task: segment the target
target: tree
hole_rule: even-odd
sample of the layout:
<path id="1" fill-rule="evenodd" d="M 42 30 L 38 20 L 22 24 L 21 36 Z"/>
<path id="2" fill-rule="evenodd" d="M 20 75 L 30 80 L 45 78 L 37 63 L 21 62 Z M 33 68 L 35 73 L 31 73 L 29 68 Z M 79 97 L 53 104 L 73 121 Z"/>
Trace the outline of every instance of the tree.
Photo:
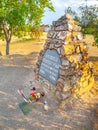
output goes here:
<path id="1" fill-rule="evenodd" d="M 83 33 L 86 34 L 93 34 L 95 38 L 96 43 L 98 43 L 98 6 L 97 5 L 91 6 L 87 6 L 87 2 L 86 5 L 83 6 L 83 5 L 79 7 L 80 13 L 81 14 L 80 18 L 80 22 L 83 29 Z"/>
<path id="2" fill-rule="evenodd" d="M 71 7 L 68 7 L 65 11 L 65 13 L 70 13 L 73 17 L 73 19 L 79 22 L 80 26 L 82 26 L 82 32 L 85 34 L 93 34 L 97 45 L 98 43 L 98 5 L 94 5 L 90 6 L 87 5 L 87 0 L 85 0 L 86 2 L 86 4 L 85 5 L 81 5 L 78 9 L 78 13 L 77 13 L 74 11 L 73 11 Z"/>
<path id="3" fill-rule="evenodd" d="M 46 7 L 53 11 L 54 11 L 54 9 L 50 0 L 0 0 L 0 37 L 2 37 L 4 33 L 4 37 L 6 42 L 6 55 L 9 55 L 9 48 L 12 36 L 12 34 L 15 35 L 20 35 L 20 31 L 26 31 L 24 30 L 34 25 L 37 26 L 41 23 L 41 20 L 42 18 Z"/>

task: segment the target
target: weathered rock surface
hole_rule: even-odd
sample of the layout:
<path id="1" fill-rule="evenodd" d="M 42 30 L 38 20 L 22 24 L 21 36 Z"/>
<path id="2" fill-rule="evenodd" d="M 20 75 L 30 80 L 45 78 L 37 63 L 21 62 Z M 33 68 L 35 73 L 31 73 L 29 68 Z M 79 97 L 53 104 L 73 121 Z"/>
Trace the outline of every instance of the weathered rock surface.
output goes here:
<path id="1" fill-rule="evenodd" d="M 76 21 L 75 22 L 69 14 L 66 14 L 56 21 L 54 21 L 51 27 L 47 36 L 47 40 L 46 41 L 43 49 L 40 53 L 38 58 L 36 72 L 35 74 L 37 78 L 40 77 L 38 74 L 43 56 L 47 49 L 53 49 L 57 51 L 61 59 L 61 66 L 58 68 L 60 69 L 59 73 L 59 77 L 57 81 L 56 87 L 57 97 L 59 98 L 60 95 L 61 100 L 64 100 L 69 97 L 72 97 L 72 95 L 79 96 L 87 92 L 91 89 L 94 84 L 93 69 L 93 67 L 89 61 L 88 52 L 87 54 L 88 49 L 87 45 L 83 40 L 83 35 L 81 32 L 81 28 Z"/>

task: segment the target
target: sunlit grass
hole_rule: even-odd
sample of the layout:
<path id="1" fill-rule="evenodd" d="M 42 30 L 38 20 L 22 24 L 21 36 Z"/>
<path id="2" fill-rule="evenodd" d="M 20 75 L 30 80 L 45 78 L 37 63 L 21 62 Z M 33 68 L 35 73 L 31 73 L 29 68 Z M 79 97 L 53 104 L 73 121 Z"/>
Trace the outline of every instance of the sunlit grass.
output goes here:
<path id="1" fill-rule="evenodd" d="M 19 39 L 15 37 L 13 37 L 11 42 L 10 45 L 10 55 L 15 54 L 20 54 L 25 55 L 29 54 L 33 52 L 39 52 L 43 47 L 44 42 L 45 44 L 45 40 L 47 36 L 47 35 L 45 32 L 38 40 L 34 39 L 31 39 L 29 36 L 25 38 L 21 38 Z M 5 55 L 5 51 L 6 47 L 5 41 L 0 40 L 0 52 L 3 54 L 1 55 Z"/>
<path id="2" fill-rule="evenodd" d="M 44 42 L 45 41 L 37 41 L 33 40 L 35 41 L 31 40 L 27 41 L 29 40 L 25 41 L 23 41 L 11 43 L 10 46 L 10 55 L 15 54 L 21 54 L 26 55 L 33 52 L 38 52 L 42 49 Z M 0 50 L 3 56 L 4 54 L 5 56 L 5 44 L 1 45 L 0 46 Z"/>

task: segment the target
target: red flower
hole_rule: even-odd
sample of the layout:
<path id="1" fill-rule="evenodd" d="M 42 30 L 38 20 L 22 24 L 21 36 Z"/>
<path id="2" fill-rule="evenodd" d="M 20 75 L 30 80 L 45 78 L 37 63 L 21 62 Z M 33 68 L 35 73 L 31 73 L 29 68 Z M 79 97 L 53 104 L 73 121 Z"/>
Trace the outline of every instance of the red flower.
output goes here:
<path id="1" fill-rule="evenodd" d="M 31 90 L 35 91 L 36 89 L 34 86 Z"/>
<path id="2" fill-rule="evenodd" d="M 32 92 L 30 95 L 30 96 L 35 97 L 36 97 L 36 92 Z"/>

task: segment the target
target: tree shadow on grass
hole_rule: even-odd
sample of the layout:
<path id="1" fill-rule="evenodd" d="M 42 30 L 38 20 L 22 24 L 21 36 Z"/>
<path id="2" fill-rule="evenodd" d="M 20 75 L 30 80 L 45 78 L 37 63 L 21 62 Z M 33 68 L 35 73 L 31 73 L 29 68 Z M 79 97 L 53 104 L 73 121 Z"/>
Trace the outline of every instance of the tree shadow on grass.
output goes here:
<path id="1" fill-rule="evenodd" d="M 19 66 L 30 67 L 34 67 L 36 63 L 38 56 L 39 53 L 37 52 L 33 52 L 27 55 L 15 54 L 7 56 L 1 56 L 0 59 L 0 66 Z"/>

